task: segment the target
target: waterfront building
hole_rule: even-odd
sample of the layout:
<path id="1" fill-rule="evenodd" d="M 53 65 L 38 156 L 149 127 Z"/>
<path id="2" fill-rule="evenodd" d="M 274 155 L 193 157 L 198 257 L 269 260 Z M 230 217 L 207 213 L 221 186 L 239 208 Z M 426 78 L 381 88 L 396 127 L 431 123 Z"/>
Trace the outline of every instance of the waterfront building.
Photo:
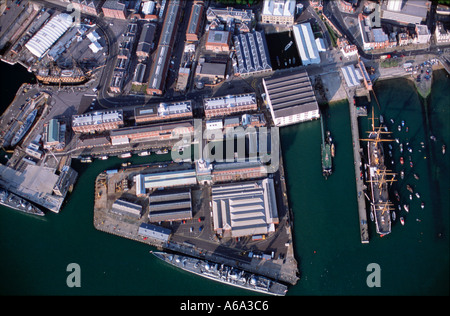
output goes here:
<path id="1" fill-rule="evenodd" d="M 276 126 L 284 126 L 319 118 L 320 116 L 318 104 L 308 75 L 304 69 L 295 73 L 269 78 L 263 78 L 263 86 L 265 91 L 267 104 L 270 110 L 274 122 Z"/>
<path id="2" fill-rule="evenodd" d="M 149 195 L 149 214 L 148 216 L 149 222 L 176 221 L 187 220 L 192 219 L 193 215 L 192 210 L 192 205 L 191 188 L 181 188 L 179 189 L 174 189 L 156 190 Z"/>
<path id="3" fill-rule="evenodd" d="M 31 38 L 25 46 L 35 57 L 41 58 L 47 51 L 72 25 L 73 21 L 73 18 L 70 14 L 62 13 L 55 16 L 41 29 Z"/>
<path id="4" fill-rule="evenodd" d="M 203 101 L 205 116 L 208 119 L 213 117 L 226 116 L 235 113 L 240 113 L 250 111 L 256 111 L 258 107 L 255 93 L 251 93 L 247 94 L 231 95 L 209 98 L 205 98 Z"/>
<path id="5" fill-rule="evenodd" d="M 74 184 L 78 175 L 76 171 L 67 166 L 63 167 L 62 172 L 56 175 L 56 169 L 43 166 L 39 166 L 28 163 L 23 171 L 16 170 L 0 164 L 0 185 L 4 188 L 28 200 L 53 212 L 58 213 L 61 207 L 67 193 Z"/>
<path id="6" fill-rule="evenodd" d="M 182 170 L 166 172 L 155 173 L 147 174 L 139 174 L 135 176 L 136 190 L 136 195 L 139 197 L 145 196 L 147 190 L 152 191 L 161 188 L 184 187 L 197 184 L 196 171 L 191 169 L 189 170 Z"/>
<path id="7" fill-rule="evenodd" d="M 150 72 L 146 93 L 152 95 L 162 95 L 164 91 L 166 78 L 171 57 L 177 29 L 181 12 L 181 5 L 179 0 L 172 0 L 174 1 L 169 1 L 166 10 L 165 17 L 157 49 L 152 61 L 152 66 Z"/>
<path id="8" fill-rule="evenodd" d="M 166 242 L 168 241 L 171 234 L 171 230 L 163 227 L 146 223 L 142 223 L 139 227 L 138 232 L 138 234 L 144 237 L 151 238 L 155 239 L 161 242 Z"/>
<path id="9" fill-rule="evenodd" d="M 98 111 L 77 115 L 72 115 L 72 131 L 79 133 L 90 133 L 99 132 L 107 130 L 111 130 L 116 129 L 124 125 L 123 110 L 109 110 L 107 111 Z"/>
<path id="10" fill-rule="evenodd" d="M 142 205 L 137 204 L 126 201 L 122 199 L 117 199 L 112 205 L 111 213 L 112 212 L 121 215 L 129 216 L 136 219 L 140 219 L 143 213 L 143 209 Z"/>
<path id="11" fill-rule="evenodd" d="M 198 1 L 200 2 L 195 2 L 192 7 L 188 25 L 186 32 L 186 41 L 194 42 L 198 41 L 202 26 L 204 17 L 204 6 L 203 2 Z"/>
<path id="12" fill-rule="evenodd" d="M 263 9 L 261 15 L 261 19 L 262 23 L 273 24 L 277 24 L 294 25 L 295 13 L 296 0 L 264 0 Z"/>
<path id="13" fill-rule="evenodd" d="M 172 102 L 166 103 L 152 104 L 141 107 L 135 107 L 135 119 L 136 123 L 141 123 L 161 121 L 175 120 L 179 119 L 188 118 L 192 118 L 193 114 L 192 109 L 193 109 L 191 100 L 185 100 L 187 101 Z"/>
<path id="14" fill-rule="evenodd" d="M 364 84 L 367 90 L 371 91 L 373 87 L 372 82 L 368 73 L 365 67 L 365 65 L 363 61 L 359 58 L 358 62 L 358 66 L 363 78 Z"/>
<path id="15" fill-rule="evenodd" d="M 346 83 L 349 88 L 360 86 L 360 83 L 363 78 L 361 74 L 359 72 L 353 65 L 349 65 L 341 68 L 341 71 L 344 77 L 344 79 Z"/>
<path id="16" fill-rule="evenodd" d="M 213 224 L 214 231 L 219 235 L 225 237 L 240 237 L 264 234 L 275 231 L 275 226 L 279 221 L 273 179 L 265 179 L 261 181 L 242 182 L 229 185 L 216 185 L 212 186 L 212 202 Z"/>
<path id="17" fill-rule="evenodd" d="M 230 48 L 231 37 L 231 33 L 227 31 L 212 30 L 208 30 L 205 46 L 205 49 L 217 53 L 225 52 L 228 53 Z"/>
<path id="18" fill-rule="evenodd" d="M 242 76 L 252 75 L 258 73 L 272 71 L 272 68 L 266 40 L 265 37 L 264 32 L 255 31 L 250 33 L 244 33 L 234 37 L 234 44 L 236 52 L 238 74 Z"/>
<path id="19" fill-rule="evenodd" d="M 170 122 L 130 127 L 125 127 L 113 130 L 110 133 L 111 145 L 118 145 L 148 141 L 178 140 L 181 136 L 192 135 L 194 128 L 192 120 L 187 120 L 174 123 Z"/>
<path id="20" fill-rule="evenodd" d="M 213 183 L 218 183 L 238 181 L 253 179 L 262 178 L 267 176 L 267 172 L 263 165 L 262 165 L 260 161 L 248 162 L 244 162 L 219 163 L 215 163 L 211 171 L 211 179 Z"/>
<path id="21" fill-rule="evenodd" d="M 103 4 L 102 9 L 104 16 L 104 17 L 117 19 L 121 19 L 125 20 L 127 18 L 126 5 L 124 1 L 122 0 L 108 0 Z"/>
<path id="22" fill-rule="evenodd" d="M 298 24 L 293 26 L 293 32 L 298 51 L 300 55 L 303 65 L 318 64 L 320 63 L 320 57 L 319 53 L 312 30 L 310 23 L 304 23 Z"/>

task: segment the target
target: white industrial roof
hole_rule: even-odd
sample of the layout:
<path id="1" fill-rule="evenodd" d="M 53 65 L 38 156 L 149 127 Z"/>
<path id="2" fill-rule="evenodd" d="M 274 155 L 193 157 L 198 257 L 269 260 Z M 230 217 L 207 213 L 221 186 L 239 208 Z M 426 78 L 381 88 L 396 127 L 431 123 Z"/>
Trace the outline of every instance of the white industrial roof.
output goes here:
<path id="1" fill-rule="evenodd" d="M 256 103 L 256 96 L 253 92 L 252 94 L 230 95 L 221 97 L 209 98 L 204 99 L 204 105 L 205 109 L 235 107 L 252 104 Z"/>
<path id="2" fill-rule="evenodd" d="M 263 13 L 261 14 L 265 15 L 284 16 L 293 16 L 295 8 L 296 2 L 295 0 L 264 0 Z"/>
<path id="3" fill-rule="evenodd" d="M 43 56 L 46 51 L 70 28 L 73 22 L 73 18 L 68 14 L 62 13 L 52 18 L 37 34 L 33 36 L 29 42 L 25 45 L 32 54 L 39 58 Z"/>
<path id="4" fill-rule="evenodd" d="M 297 47 L 301 57 L 303 65 L 306 65 L 320 63 L 320 58 L 317 46 L 314 37 L 310 23 L 304 23 L 298 24 L 293 26 L 294 35 Z"/>

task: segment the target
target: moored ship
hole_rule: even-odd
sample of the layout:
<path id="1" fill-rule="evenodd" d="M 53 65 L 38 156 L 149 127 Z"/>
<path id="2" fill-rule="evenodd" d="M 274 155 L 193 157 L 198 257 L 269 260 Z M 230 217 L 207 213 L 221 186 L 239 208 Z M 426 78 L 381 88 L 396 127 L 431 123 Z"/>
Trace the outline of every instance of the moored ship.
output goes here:
<path id="1" fill-rule="evenodd" d="M 37 114 L 37 110 L 35 109 L 28 115 L 25 122 L 20 127 L 11 142 L 11 146 L 13 147 L 18 144 L 31 127 L 35 119 Z"/>
<path id="2" fill-rule="evenodd" d="M 46 214 L 37 207 L 28 201 L 12 193 L 5 189 L 0 188 L 0 204 L 12 209 L 26 213 L 40 216 L 44 216 Z"/>
<path id="3" fill-rule="evenodd" d="M 195 274 L 215 281 L 249 290 L 271 295 L 284 296 L 287 291 L 287 286 L 278 282 L 274 281 L 262 276 L 253 274 L 236 268 L 227 266 L 223 264 L 215 263 L 204 260 L 191 257 L 163 252 L 150 252 L 158 258 L 176 267 Z"/>
<path id="4" fill-rule="evenodd" d="M 49 69 L 44 68 L 40 69 L 36 72 L 36 79 L 45 84 L 78 84 L 82 83 L 88 79 L 88 78 L 80 68 L 76 67 L 72 69 L 66 69 L 62 70 L 57 67 Z"/>
<path id="5" fill-rule="evenodd" d="M 325 138 L 324 134 L 322 116 L 321 117 L 322 139 L 321 150 L 322 168 L 323 176 L 327 179 L 332 173 L 332 158 L 334 155 L 334 144 L 333 146 L 331 135 L 329 131 L 327 131 L 327 135 Z"/>
<path id="6" fill-rule="evenodd" d="M 369 135 L 368 139 L 361 139 L 367 142 L 367 150 L 369 173 L 369 179 L 368 179 L 371 195 L 370 197 L 371 211 L 375 216 L 374 217 L 377 233 L 382 236 L 389 234 L 391 231 L 391 213 L 393 204 L 389 201 L 388 185 L 390 182 L 395 181 L 393 177 L 389 179 L 390 176 L 395 176 L 395 173 L 389 173 L 384 163 L 384 155 L 383 142 L 393 140 L 387 139 L 382 139 L 380 135 L 384 133 L 391 133 L 382 130 L 382 127 L 375 128 L 373 114 L 372 115 L 372 131 L 368 131 Z"/>

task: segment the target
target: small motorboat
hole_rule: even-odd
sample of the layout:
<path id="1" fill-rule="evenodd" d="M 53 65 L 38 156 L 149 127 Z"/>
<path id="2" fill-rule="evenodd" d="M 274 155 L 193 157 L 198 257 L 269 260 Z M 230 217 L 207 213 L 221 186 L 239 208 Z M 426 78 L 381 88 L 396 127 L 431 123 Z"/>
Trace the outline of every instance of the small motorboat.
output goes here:
<path id="1" fill-rule="evenodd" d="M 415 196 L 419 199 L 420 199 L 420 195 L 417 191 L 415 194 Z"/>
<path id="2" fill-rule="evenodd" d="M 404 180 L 404 170 L 401 170 L 400 175 L 402 180 L 403 178 Z"/>
<path id="3" fill-rule="evenodd" d="M 399 146 L 400 150 L 400 153 L 403 153 L 403 146 L 402 142 Z"/>
<path id="4" fill-rule="evenodd" d="M 414 193 L 412 188 L 408 183 L 406 187 L 409 192 Z"/>
<path id="5" fill-rule="evenodd" d="M 404 218 L 402 217 L 400 217 L 400 221 L 402 226 L 404 225 Z"/>
<path id="6" fill-rule="evenodd" d="M 398 125 L 398 131 L 401 131 L 401 127 L 402 126 Z"/>
<path id="7" fill-rule="evenodd" d="M 407 213 L 408 211 L 409 213 L 409 205 L 405 204 L 404 203 L 403 207 Z"/>
<path id="8" fill-rule="evenodd" d="M 413 168 L 413 163 L 414 162 L 410 161 L 410 167 Z"/>
<path id="9" fill-rule="evenodd" d="M 442 145 L 442 154 L 444 155 L 446 151 L 446 146 L 444 145 Z"/>
<path id="10" fill-rule="evenodd" d="M 409 197 L 411 201 L 413 197 L 411 193 L 409 196 Z"/>
<path id="11" fill-rule="evenodd" d="M 392 220 L 395 221 L 396 219 L 396 214 L 394 210 L 392 213 Z"/>
<path id="12" fill-rule="evenodd" d="M 408 126 L 407 128 L 406 126 L 406 132 L 410 131 L 409 130 Z"/>
<path id="13" fill-rule="evenodd" d="M 421 204 L 421 208 L 424 209 L 425 205 L 423 201 Z"/>
<path id="14" fill-rule="evenodd" d="M 395 190 L 394 193 L 396 197 L 397 200 L 400 201 L 400 197 L 397 190 Z"/>
<path id="15" fill-rule="evenodd" d="M 398 144 L 399 143 L 399 139 L 397 138 L 395 138 L 395 140 Z"/>
<path id="16" fill-rule="evenodd" d="M 405 124 L 405 121 L 403 119 L 401 122 L 401 123 L 402 128 Z"/>
<path id="17" fill-rule="evenodd" d="M 404 160 L 403 157 L 400 157 L 400 162 L 402 166 L 404 164 Z"/>
<path id="18" fill-rule="evenodd" d="M 413 151 L 411 147 L 408 146 L 407 148 L 410 153 L 412 153 L 412 151 Z"/>
<path id="19" fill-rule="evenodd" d="M 393 119 L 391 118 L 390 120 L 391 124 L 394 124 L 395 123 Z"/>
<path id="20" fill-rule="evenodd" d="M 414 173 L 413 175 L 416 180 L 419 180 L 419 176 L 418 175 Z"/>

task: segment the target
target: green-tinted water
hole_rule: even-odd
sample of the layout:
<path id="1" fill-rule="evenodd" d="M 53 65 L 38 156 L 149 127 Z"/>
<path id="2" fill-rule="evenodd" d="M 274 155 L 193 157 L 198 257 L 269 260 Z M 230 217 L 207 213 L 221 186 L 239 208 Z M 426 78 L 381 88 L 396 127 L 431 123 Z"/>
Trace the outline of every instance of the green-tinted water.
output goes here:
<path id="1" fill-rule="evenodd" d="M 395 221 L 391 234 L 383 238 L 376 237 L 374 224 L 370 224 L 370 244 L 360 244 L 348 103 L 342 102 L 331 105 L 325 121 L 336 143 L 336 156 L 333 162 L 334 174 L 326 180 L 322 176 L 320 156 L 320 121 L 309 122 L 281 129 L 281 138 L 290 202 L 294 215 L 294 240 L 301 278 L 297 285 L 290 288 L 288 295 L 424 295 L 449 293 L 449 166 L 449 153 L 442 157 L 439 141 L 450 144 L 450 127 L 448 111 L 450 81 L 442 71 L 436 74 L 438 82 L 433 85 L 432 95 L 428 101 L 428 122 L 423 120 L 422 105 L 413 87 L 406 80 L 393 80 L 376 83 L 375 88 L 386 121 L 393 117 L 396 121 L 404 119 L 409 128 L 408 134 L 394 131 L 394 137 L 409 137 L 414 149 L 412 157 L 415 164 L 414 169 L 421 177 L 418 182 L 408 173 L 404 183 L 414 183 L 426 204 L 425 210 L 421 210 L 414 199 L 409 214 L 405 214 L 405 227 Z M 0 294 L 75 295 L 248 295 L 252 293 L 194 276 L 169 266 L 150 255 L 148 246 L 97 231 L 93 228 L 94 179 L 101 171 L 119 166 L 122 160 L 112 157 L 106 161 L 96 161 L 89 165 L 75 163 L 74 167 L 81 172 L 79 179 L 60 214 L 48 214 L 43 220 L 0 207 Z M 81 288 L 68 288 L 66 267 L 71 261 L 81 266 Z M 381 268 L 381 288 L 369 288 L 366 283 L 367 267 L 371 263 L 377 263 Z M 132 157 L 135 163 L 171 159 L 166 156 L 153 155 L 149 157 Z M 421 140 L 426 142 L 426 152 L 419 153 L 416 149 Z M 437 139 L 436 143 L 431 142 L 428 135 L 430 127 Z M 367 129 L 367 118 L 362 118 L 360 126 Z M 398 150 L 394 149 L 394 158 L 398 165 Z M 402 198 L 408 197 L 401 190 Z"/>

